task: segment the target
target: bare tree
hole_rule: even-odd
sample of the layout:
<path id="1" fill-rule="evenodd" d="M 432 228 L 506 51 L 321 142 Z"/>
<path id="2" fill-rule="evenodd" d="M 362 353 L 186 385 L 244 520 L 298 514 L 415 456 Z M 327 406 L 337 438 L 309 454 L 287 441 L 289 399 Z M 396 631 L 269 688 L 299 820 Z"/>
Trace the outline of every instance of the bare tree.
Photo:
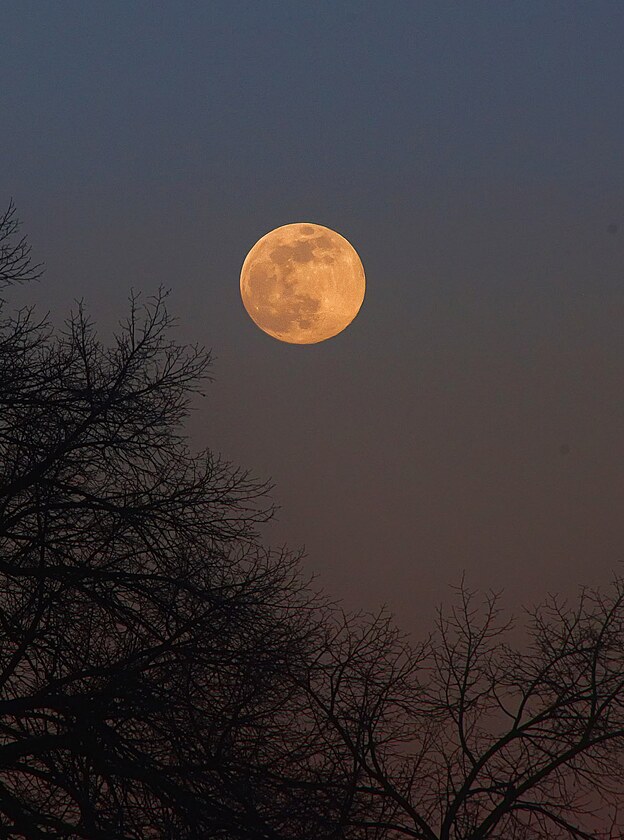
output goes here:
<path id="1" fill-rule="evenodd" d="M 30 246 L 25 236 L 18 236 L 20 224 L 16 214 L 15 204 L 10 200 L 8 207 L 0 216 L 0 290 L 14 284 L 22 283 L 38 279 L 41 275 L 41 265 L 32 263 Z"/>
<path id="2" fill-rule="evenodd" d="M 27 308 L 10 314 L 4 300 L 0 305 L 0 830 L 2 837 L 141 838 L 316 838 L 344 836 L 360 795 L 357 781 L 362 769 L 317 704 L 310 703 L 310 689 L 327 685 L 348 631 L 339 613 L 323 604 L 300 581 L 296 556 L 262 549 L 255 531 L 271 513 L 265 485 L 208 452 L 192 454 L 181 427 L 190 397 L 206 375 L 210 357 L 198 347 L 179 346 L 172 338 L 163 293 L 143 304 L 136 296 L 111 348 L 102 344 L 81 306 L 58 333 Z M 36 276 L 26 241 L 16 239 L 17 224 L 12 206 L 0 222 L 0 289 Z M 384 625 L 372 631 L 378 647 L 370 655 L 384 657 Z"/>
<path id="3" fill-rule="evenodd" d="M 397 660 L 401 668 L 371 670 L 369 648 L 359 663 L 344 655 L 335 668 L 344 685 L 355 684 L 375 702 L 356 704 L 360 719 L 348 726 L 335 710 L 352 706 L 351 699 L 318 693 L 314 698 L 327 716 L 332 712 L 335 725 L 367 779 L 358 789 L 370 799 L 352 823 L 370 837 L 411 838 L 418 840 L 604 840 L 624 837 L 624 582 L 617 578 L 608 593 L 583 589 L 577 603 L 568 605 L 554 597 L 527 613 L 525 633 L 516 635 L 516 646 L 510 644 L 511 623 L 504 620 L 495 594 L 478 601 L 462 582 L 456 605 L 439 613 L 436 631 L 429 640 Z"/>

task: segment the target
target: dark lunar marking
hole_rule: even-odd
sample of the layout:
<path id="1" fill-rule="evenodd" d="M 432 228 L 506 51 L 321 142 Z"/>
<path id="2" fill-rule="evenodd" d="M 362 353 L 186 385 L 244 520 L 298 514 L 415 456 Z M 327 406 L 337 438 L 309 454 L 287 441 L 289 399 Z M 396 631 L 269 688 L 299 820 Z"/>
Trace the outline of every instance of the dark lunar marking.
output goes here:
<path id="1" fill-rule="evenodd" d="M 313 258 L 315 247 L 318 240 L 314 240 L 314 243 L 307 241 L 298 242 L 292 249 L 293 253 L 293 259 L 299 263 L 311 261 Z"/>
<path id="2" fill-rule="evenodd" d="M 272 261 L 279 265 L 283 265 L 289 260 L 291 256 L 290 251 L 290 247 L 281 245 L 275 247 L 269 252 L 269 256 Z"/>
<path id="3" fill-rule="evenodd" d="M 305 329 L 310 327 L 314 320 L 313 316 L 317 314 L 320 308 L 320 301 L 306 296 L 301 296 L 296 299 L 294 314 L 300 328 Z"/>
<path id="4" fill-rule="evenodd" d="M 314 240 L 314 245 L 310 240 L 298 242 L 294 244 L 279 245 L 270 251 L 270 257 L 276 264 L 285 266 L 288 262 L 293 261 L 299 263 L 309 262 L 313 260 L 314 248 L 317 240 Z"/>
<path id="5" fill-rule="evenodd" d="M 299 232 L 304 235 L 314 235 L 315 231 L 315 229 L 311 226 L 307 225 L 303 225 L 299 227 Z"/>
<path id="6" fill-rule="evenodd" d="M 320 308 L 320 304 L 317 300 L 304 295 L 295 295 L 289 301 L 286 311 L 277 310 L 268 302 L 261 306 L 261 310 L 258 314 L 257 322 L 264 329 L 280 334 L 290 334 L 294 323 L 301 329 L 307 329 L 311 327 Z"/>
<path id="7" fill-rule="evenodd" d="M 276 291 L 278 285 L 275 276 L 266 264 L 256 264 L 251 269 L 249 273 L 249 286 L 253 288 L 254 297 L 260 297 L 263 299 L 268 299 L 272 293 Z"/>

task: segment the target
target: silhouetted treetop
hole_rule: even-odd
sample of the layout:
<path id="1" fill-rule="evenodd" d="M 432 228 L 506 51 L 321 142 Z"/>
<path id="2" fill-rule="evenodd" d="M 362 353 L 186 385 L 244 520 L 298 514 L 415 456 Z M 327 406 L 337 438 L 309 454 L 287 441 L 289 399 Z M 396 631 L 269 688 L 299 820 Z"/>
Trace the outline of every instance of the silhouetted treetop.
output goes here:
<path id="1" fill-rule="evenodd" d="M 615 840 L 623 836 L 624 750 L 624 582 L 617 577 L 608 591 L 582 589 L 576 603 L 568 604 L 553 596 L 527 614 L 524 639 L 518 647 L 509 641 L 512 626 L 499 607 L 499 599 L 494 593 L 480 600 L 462 583 L 455 604 L 439 612 L 436 632 L 413 652 L 415 681 L 400 683 L 385 669 L 386 689 L 380 715 L 365 722 L 366 736 L 345 741 L 368 778 L 369 806 L 360 824 L 374 832 L 383 826 L 390 837 L 426 840 Z M 320 699 L 326 714 L 334 701 Z M 387 722 L 394 718 L 393 732 Z"/>
<path id="2" fill-rule="evenodd" d="M 24 283 L 36 279 L 41 276 L 42 265 L 32 263 L 30 246 L 25 236 L 17 237 L 20 225 L 14 203 L 10 201 L 6 210 L 0 216 L 0 290 L 16 283 Z"/>

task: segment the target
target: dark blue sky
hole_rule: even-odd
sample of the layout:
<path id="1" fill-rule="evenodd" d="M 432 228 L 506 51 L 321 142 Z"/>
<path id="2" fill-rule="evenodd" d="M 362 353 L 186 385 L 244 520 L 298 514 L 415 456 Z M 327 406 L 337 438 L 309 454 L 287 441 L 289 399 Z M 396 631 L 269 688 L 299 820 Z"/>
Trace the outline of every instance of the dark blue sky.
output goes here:
<path id="1" fill-rule="evenodd" d="M 214 348 L 216 381 L 192 419 L 193 438 L 274 479 L 281 511 L 270 538 L 308 549 L 307 569 L 318 572 L 327 591 L 371 609 L 384 600 L 413 627 L 465 569 L 472 585 L 505 587 L 513 602 L 583 583 L 600 583 L 624 556 L 624 122 L 624 3 L 618 2 L 337 2 L 181 2 L 36 2 L 4 0 L 0 24 L 0 184 L 6 200 L 12 195 L 47 274 L 35 293 L 57 321 L 80 296 L 106 331 L 123 313 L 128 290 L 170 286 L 182 337 Z M 249 247 L 269 229 L 292 221 L 313 221 L 337 229 L 357 247 L 367 272 L 368 293 L 362 312 L 347 332 L 322 345 L 298 348 L 273 341 L 255 328 L 239 303 L 238 273 Z"/>

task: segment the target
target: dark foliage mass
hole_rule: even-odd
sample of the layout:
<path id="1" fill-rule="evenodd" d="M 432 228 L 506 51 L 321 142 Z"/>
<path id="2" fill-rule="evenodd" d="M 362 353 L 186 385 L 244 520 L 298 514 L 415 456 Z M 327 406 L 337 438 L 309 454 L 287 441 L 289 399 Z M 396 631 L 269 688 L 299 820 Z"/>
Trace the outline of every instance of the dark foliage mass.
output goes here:
<path id="1" fill-rule="evenodd" d="M 137 296 L 111 347 L 102 344 L 81 306 L 56 332 L 30 308 L 14 311 L 0 300 L 0 836 L 10 838 L 173 838 L 412 840 L 592 840 L 621 837 L 624 721 L 624 586 L 618 580 L 608 593 L 584 591 L 575 606 L 550 601 L 532 613 L 520 647 L 514 647 L 494 596 L 479 604 L 463 584 L 454 609 L 440 613 L 436 632 L 423 644 L 410 648 L 386 618 L 350 618 L 312 594 L 299 575 L 297 557 L 263 548 L 255 531 L 271 513 L 265 485 L 208 452 L 192 453 L 182 430 L 190 399 L 207 375 L 209 355 L 173 340 L 163 293 L 143 303 Z M 11 205 L 0 221 L 0 289 L 38 277 Z"/>

